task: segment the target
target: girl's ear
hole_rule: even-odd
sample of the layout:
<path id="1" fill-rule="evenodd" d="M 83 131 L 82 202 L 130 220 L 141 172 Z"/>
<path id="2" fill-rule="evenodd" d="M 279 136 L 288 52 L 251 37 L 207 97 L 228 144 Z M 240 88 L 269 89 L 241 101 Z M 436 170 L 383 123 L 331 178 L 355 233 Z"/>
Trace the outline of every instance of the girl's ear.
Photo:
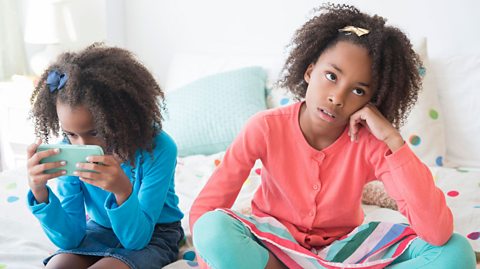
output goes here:
<path id="1" fill-rule="evenodd" d="M 310 64 L 307 68 L 304 74 L 304 79 L 308 84 L 310 79 L 311 75 L 312 70 L 313 72 L 314 64 Z"/>

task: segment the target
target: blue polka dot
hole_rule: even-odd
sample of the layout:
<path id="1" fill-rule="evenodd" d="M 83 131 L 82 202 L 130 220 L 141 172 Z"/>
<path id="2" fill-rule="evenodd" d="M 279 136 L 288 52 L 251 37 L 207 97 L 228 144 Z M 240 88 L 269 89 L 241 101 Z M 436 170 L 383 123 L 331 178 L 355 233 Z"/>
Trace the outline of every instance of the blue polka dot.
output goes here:
<path id="1" fill-rule="evenodd" d="M 7 198 L 7 202 L 11 203 L 15 202 L 19 200 L 19 197 L 15 196 L 10 196 Z"/>
<path id="2" fill-rule="evenodd" d="M 282 98 L 280 101 L 280 105 L 285 105 L 289 103 L 290 99 L 288 98 Z"/>
<path id="3" fill-rule="evenodd" d="M 442 156 L 438 156 L 435 161 L 436 165 L 439 166 L 443 166 L 443 158 Z"/>
<path id="4" fill-rule="evenodd" d="M 195 259 L 196 255 L 194 251 L 186 251 L 183 255 L 183 259 L 187 260 L 192 261 Z"/>

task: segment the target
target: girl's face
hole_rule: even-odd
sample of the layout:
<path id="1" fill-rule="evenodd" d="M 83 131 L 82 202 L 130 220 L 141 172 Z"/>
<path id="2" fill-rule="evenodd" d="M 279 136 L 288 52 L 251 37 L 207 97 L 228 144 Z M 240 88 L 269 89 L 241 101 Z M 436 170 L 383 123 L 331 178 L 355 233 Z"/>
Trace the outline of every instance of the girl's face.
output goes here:
<path id="1" fill-rule="evenodd" d="M 96 131 L 92 115 L 86 107 L 81 105 L 79 106 L 72 107 L 68 105 L 61 102 L 57 102 L 56 109 L 57 107 L 57 113 L 62 131 L 66 136 L 72 144 L 81 145 L 96 145 L 101 146 L 105 151 L 105 144 L 104 140 L 97 136 L 97 131 Z"/>
<path id="2" fill-rule="evenodd" d="M 314 64 L 310 64 L 305 72 L 304 77 L 308 85 L 305 98 L 306 104 L 305 114 L 307 121 L 314 125 L 329 127 L 336 127 L 343 128 L 348 122 L 351 115 L 368 103 L 373 95 L 373 90 L 370 88 L 371 84 L 371 60 L 366 49 L 358 45 L 344 41 L 340 41 L 335 45 L 325 50 Z"/>

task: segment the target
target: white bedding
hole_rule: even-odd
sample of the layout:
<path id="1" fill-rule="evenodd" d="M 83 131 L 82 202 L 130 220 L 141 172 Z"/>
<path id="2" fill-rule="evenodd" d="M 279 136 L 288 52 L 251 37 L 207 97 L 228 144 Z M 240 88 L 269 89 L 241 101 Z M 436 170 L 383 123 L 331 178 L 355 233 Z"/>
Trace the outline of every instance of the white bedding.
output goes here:
<path id="1" fill-rule="evenodd" d="M 41 260 L 57 249 L 49 241 L 41 229 L 40 225 L 27 209 L 25 199 L 27 191 L 25 168 L 0 172 L 0 268 L 24 269 L 29 268 L 43 268 Z M 480 171 L 466 170 L 447 168 L 434 168 L 432 170 L 437 185 L 444 191 L 448 203 L 455 217 L 455 231 L 465 236 L 470 237 L 469 241 L 478 253 L 480 249 L 480 240 L 478 236 L 480 229 Z M 178 159 L 178 165 L 176 173 L 176 189 L 180 199 L 180 206 L 183 211 L 187 212 L 196 196 L 208 179 L 215 167 L 221 160 L 223 152 L 208 156 L 192 156 Z M 258 162 L 252 170 L 233 208 L 247 214 L 250 210 L 249 202 L 260 181 L 259 175 L 262 164 Z M 396 211 L 374 206 L 364 206 L 366 217 L 365 221 L 378 220 L 400 222 L 406 222 L 405 218 Z M 166 267 L 170 269 L 195 267 L 195 263 L 184 260 L 180 260 Z M 182 223 L 188 235 L 188 213 Z M 187 245 L 182 250 L 180 258 L 189 251 L 191 246 Z"/>

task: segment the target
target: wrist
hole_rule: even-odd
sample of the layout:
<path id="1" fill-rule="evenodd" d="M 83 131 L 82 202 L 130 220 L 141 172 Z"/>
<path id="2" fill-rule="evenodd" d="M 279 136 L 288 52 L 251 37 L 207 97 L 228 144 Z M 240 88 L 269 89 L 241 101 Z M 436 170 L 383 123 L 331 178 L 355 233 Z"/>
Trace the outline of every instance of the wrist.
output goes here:
<path id="1" fill-rule="evenodd" d="M 115 198 L 118 206 L 119 206 L 125 202 L 128 199 L 132 192 L 132 185 L 128 185 L 130 186 L 124 190 L 123 190 L 120 192 L 118 192 L 114 193 Z"/>
<path id="2" fill-rule="evenodd" d="M 389 136 L 388 135 L 384 141 L 384 142 L 389 148 L 392 152 L 394 152 L 401 148 L 404 144 L 405 142 L 400 134 L 399 134 L 397 130 L 395 133 Z"/>
<path id="3" fill-rule="evenodd" d="M 42 203 L 48 203 L 48 190 L 46 186 L 47 185 L 45 185 L 41 186 L 31 187 L 31 191 L 37 203 L 41 204 Z"/>

